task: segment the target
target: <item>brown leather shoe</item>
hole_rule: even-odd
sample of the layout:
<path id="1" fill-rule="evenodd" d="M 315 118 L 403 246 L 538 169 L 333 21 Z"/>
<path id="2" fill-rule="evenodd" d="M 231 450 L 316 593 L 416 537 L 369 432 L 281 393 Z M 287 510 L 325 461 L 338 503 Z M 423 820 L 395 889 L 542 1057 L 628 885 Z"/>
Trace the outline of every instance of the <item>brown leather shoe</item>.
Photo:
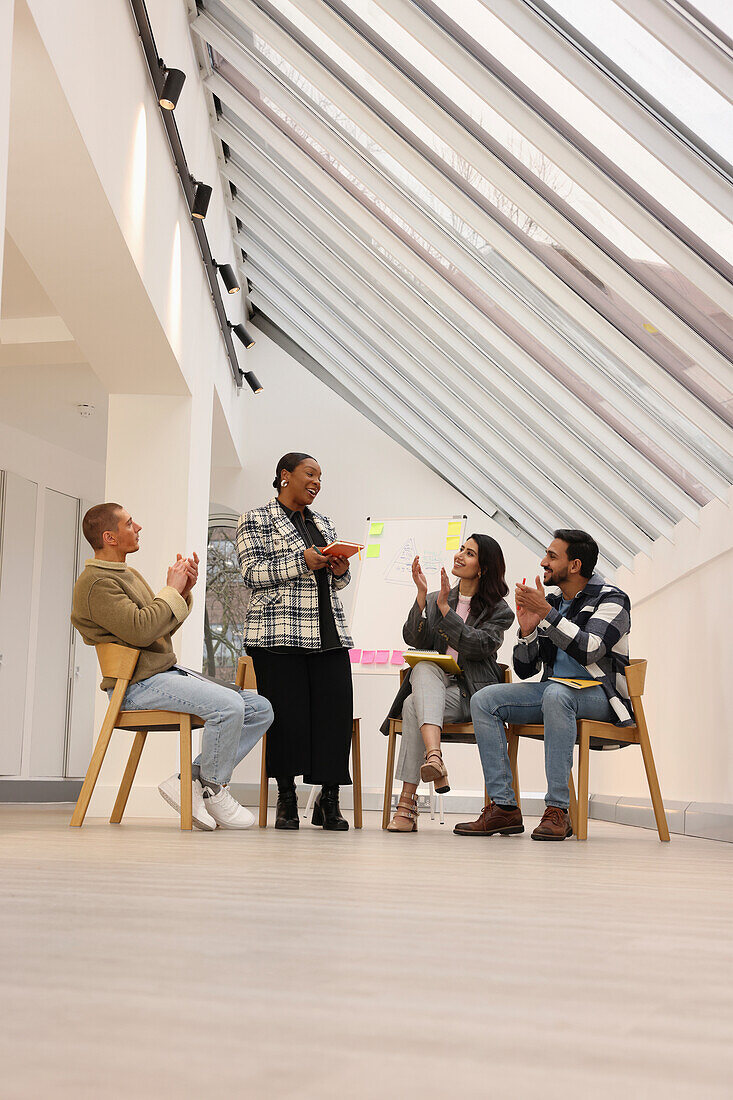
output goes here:
<path id="1" fill-rule="evenodd" d="M 515 807 L 510 810 L 503 810 L 492 801 L 482 809 L 477 821 L 458 823 L 454 828 L 454 833 L 461 835 L 489 836 L 494 834 L 507 835 L 523 833 L 524 829 L 522 815 L 520 809 Z"/>
<path id="2" fill-rule="evenodd" d="M 540 823 L 531 834 L 531 839 L 541 841 L 561 841 L 573 834 L 568 811 L 554 806 L 547 806 Z"/>

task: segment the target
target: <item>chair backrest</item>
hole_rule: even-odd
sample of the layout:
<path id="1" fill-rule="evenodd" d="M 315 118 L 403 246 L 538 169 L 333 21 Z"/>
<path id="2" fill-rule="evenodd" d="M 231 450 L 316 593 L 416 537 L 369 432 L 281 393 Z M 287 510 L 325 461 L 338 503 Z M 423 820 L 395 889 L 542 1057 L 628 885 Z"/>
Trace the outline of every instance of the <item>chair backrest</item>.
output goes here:
<path id="1" fill-rule="evenodd" d="M 647 666 L 647 661 L 644 659 L 630 659 L 628 666 L 625 669 L 625 674 L 630 695 L 632 699 L 641 697 L 644 691 Z"/>
<path id="2" fill-rule="evenodd" d="M 95 647 L 100 668 L 104 678 L 129 681 L 132 677 L 140 654 L 140 650 L 113 643 L 101 643 Z"/>
<path id="3" fill-rule="evenodd" d="M 105 718 L 103 728 L 113 728 L 119 717 L 125 693 L 138 661 L 140 650 L 113 643 L 102 643 L 95 646 L 101 671 L 104 678 L 114 678 L 116 683 L 110 699 Z"/>
<path id="4" fill-rule="evenodd" d="M 254 665 L 251 657 L 244 655 L 239 658 L 235 682 L 238 688 L 256 691 L 257 689 Z"/>
<path id="5" fill-rule="evenodd" d="M 512 683 L 512 675 L 510 667 L 503 663 L 499 663 L 498 667 L 503 674 L 503 683 Z M 409 668 L 403 668 L 400 671 L 400 686 L 409 672 Z"/>

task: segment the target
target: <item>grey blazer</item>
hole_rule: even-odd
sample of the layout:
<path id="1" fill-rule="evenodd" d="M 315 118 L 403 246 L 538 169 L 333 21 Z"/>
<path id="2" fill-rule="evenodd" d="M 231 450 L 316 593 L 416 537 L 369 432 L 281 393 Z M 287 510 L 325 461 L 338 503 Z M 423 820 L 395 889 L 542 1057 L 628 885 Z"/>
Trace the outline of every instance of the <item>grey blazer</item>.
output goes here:
<path id="1" fill-rule="evenodd" d="M 489 684 L 501 682 L 502 675 L 495 657 L 502 643 L 505 632 L 514 620 L 514 613 L 506 601 L 501 598 L 490 613 L 484 611 L 477 617 L 470 613 L 465 624 L 456 611 L 460 586 L 454 585 L 448 596 L 449 612 L 443 617 L 437 607 L 438 592 L 428 593 L 424 613 L 414 602 L 403 628 L 403 638 L 411 648 L 432 649 L 445 653 L 449 645 L 457 651 L 462 674 L 458 679 L 461 691 L 469 700 L 474 693 Z M 389 732 L 389 719 L 401 717 L 404 701 L 411 692 L 409 673 L 403 681 L 386 718 L 380 729 L 386 736 Z"/>

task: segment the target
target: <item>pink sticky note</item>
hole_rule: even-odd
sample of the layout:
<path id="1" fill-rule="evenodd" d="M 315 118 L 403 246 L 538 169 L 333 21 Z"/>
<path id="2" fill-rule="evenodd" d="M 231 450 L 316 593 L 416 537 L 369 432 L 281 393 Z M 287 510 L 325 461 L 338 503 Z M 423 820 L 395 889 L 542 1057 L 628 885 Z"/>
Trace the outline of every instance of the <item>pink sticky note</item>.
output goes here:
<path id="1" fill-rule="evenodd" d="M 374 663 L 375 657 L 375 651 L 368 651 L 364 650 L 366 651 L 362 651 L 361 664 L 369 664 Z"/>
<path id="2" fill-rule="evenodd" d="M 404 663 L 404 651 L 395 650 L 392 652 L 391 665 L 395 665 L 400 666 Z"/>
<path id="3" fill-rule="evenodd" d="M 376 652 L 376 664 L 387 664 L 389 660 L 390 650 L 381 650 Z"/>
<path id="4" fill-rule="evenodd" d="M 349 656 L 351 663 L 359 663 L 361 659 L 361 655 L 362 653 L 361 649 L 350 649 Z"/>

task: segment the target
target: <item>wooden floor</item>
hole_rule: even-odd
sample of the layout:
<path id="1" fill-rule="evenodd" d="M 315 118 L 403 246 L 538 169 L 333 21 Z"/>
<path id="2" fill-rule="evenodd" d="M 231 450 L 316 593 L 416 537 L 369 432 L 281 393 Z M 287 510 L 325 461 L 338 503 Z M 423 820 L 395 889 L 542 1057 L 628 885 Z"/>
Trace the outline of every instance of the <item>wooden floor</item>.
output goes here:
<path id="1" fill-rule="evenodd" d="M 651 832 L 591 821 L 588 843 L 536 844 L 528 838 L 460 838 L 423 815 L 418 835 L 383 834 L 377 813 L 366 814 L 364 831 L 327 835 L 305 823 L 298 834 L 263 831 L 180 834 L 174 821 L 133 821 L 120 827 L 90 819 L 81 831 L 69 829 L 67 807 L 0 806 L 1 1100 L 56 1098 L 238 1098 L 483 1098 L 653 1097 L 720 1098 L 733 1095 L 733 846 L 679 836 L 662 846 Z"/>

